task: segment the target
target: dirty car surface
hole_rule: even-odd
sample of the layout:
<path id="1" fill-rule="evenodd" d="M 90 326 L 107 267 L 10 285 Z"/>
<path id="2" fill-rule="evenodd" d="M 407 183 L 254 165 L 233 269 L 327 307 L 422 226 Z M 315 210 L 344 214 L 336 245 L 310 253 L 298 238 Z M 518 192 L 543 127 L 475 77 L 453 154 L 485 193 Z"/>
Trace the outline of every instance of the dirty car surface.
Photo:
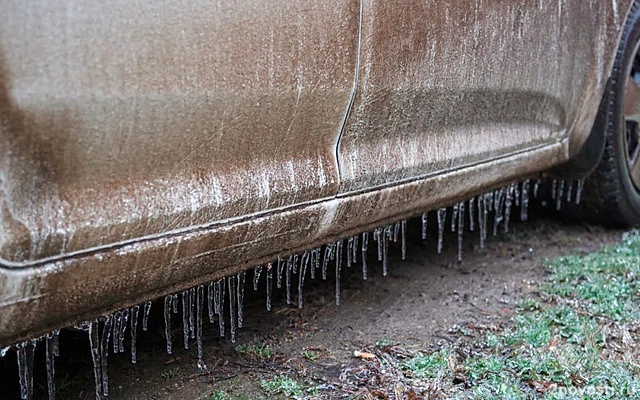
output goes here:
<path id="1" fill-rule="evenodd" d="M 0 134 L 1 150 L 0 303 L 0 343 L 9 344 L 228 275 L 235 272 L 464 199 L 567 162 L 579 152 L 591 132 L 631 1 L 567 0 L 554 2 L 526 0 L 430 1 L 400 2 L 367 0 L 297 1 L 116 1 L 88 4 L 77 0 L 28 2 L 7 0 L 0 3 Z"/>

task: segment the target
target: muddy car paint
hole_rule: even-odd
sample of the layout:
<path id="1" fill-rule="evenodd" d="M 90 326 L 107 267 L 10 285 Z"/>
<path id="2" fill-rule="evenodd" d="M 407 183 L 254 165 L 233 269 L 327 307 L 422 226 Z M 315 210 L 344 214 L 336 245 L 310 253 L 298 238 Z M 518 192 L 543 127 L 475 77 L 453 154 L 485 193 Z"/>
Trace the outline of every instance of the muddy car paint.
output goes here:
<path id="1" fill-rule="evenodd" d="M 111 2 L 87 7 L 83 2 L 3 2 L 0 6 L 6 21 L 0 27 L 0 95 L 2 196 L 0 294 L 0 343 L 9 343 L 223 276 L 248 267 L 460 199 L 566 161 L 588 136 L 630 1 L 502 1 L 403 3 L 372 1 L 253 1 L 240 2 Z"/>

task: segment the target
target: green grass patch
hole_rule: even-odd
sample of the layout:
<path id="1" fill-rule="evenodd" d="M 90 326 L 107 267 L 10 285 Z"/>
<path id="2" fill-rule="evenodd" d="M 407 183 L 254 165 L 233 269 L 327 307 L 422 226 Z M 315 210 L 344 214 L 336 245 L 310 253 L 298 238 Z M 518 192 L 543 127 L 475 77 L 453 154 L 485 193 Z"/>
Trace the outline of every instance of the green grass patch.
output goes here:
<path id="1" fill-rule="evenodd" d="M 640 342 L 640 237 L 636 232 L 625 235 L 620 244 L 591 254 L 565 257 L 545 262 L 550 275 L 540 286 L 541 299 L 527 298 L 516 306 L 517 313 L 505 329 L 483 333 L 476 330 L 474 338 L 466 338 L 469 334 L 461 335 L 461 342 L 431 353 L 421 352 L 399 363 L 403 375 L 420 383 L 437 381 L 437 386 L 448 399 L 640 399 L 640 363 L 636 359 L 635 345 Z"/>
<path id="2" fill-rule="evenodd" d="M 261 385 L 263 389 L 266 393 L 270 395 L 274 395 L 278 394 L 283 395 L 287 397 L 301 397 L 304 393 L 302 385 L 292 378 L 288 377 L 284 375 L 279 375 L 269 380 L 262 380 Z"/>
<path id="3" fill-rule="evenodd" d="M 210 400 L 231 400 L 231 396 L 228 393 L 221 389 L 217 390 L 210 395 Z"/>
<path id="4" fill-rule="evenodd" d="M 449 375 L 450 370 L 449 365 L 449 360 L 452 356 L 450 349 L 443 349 L 443 350 L 429 354 L 424 354 L 420 353 L 402 364 L 402 369 L 414 376 L 420 378 L 434 378 L 438 376 Z"/>
<path id="5" fill-rule="evenodd" d="M 238 345 L 235 349 L 237 353 L 241 354 L 255 357 L 261 359 L 269 359 L 273 356 L 273 352 L 271 348 L 265 343 L 259 344 L 244 344 Z"/>

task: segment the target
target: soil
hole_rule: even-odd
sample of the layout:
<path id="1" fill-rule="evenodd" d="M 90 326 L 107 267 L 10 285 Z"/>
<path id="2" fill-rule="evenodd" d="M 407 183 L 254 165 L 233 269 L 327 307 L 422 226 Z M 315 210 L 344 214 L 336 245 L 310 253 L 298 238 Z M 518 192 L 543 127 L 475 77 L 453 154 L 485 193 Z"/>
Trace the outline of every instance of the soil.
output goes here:
<path id="1" fill-rule="evenodd" d="M 437 233 L 432 231 L 426 241 L 420 240 L 420 225 L 410 220 L 406 261 L 400 261 L 400 243 L 391 245 L 388 277 L 382 277 L 381 265 L 376 258 L 375 242 L 370 243 L 368 258 L 368 281 L 361 280 L 361 262 L 350 268 L 343 267 L 340 306 L 335 305 L 335 278 L 308 280 L 305 285 L 303 310 L 295 304 L 287 306 L 282 291 L 275 290 L 272 312 L 265 311 L 264 273 L 258 293 L 253 293 L 250 281 L 253 273 L 247 274 L 244 327 L 239 330 L 236 344 L 219 337 L 216 325 L 204 324 L 204 371 L 197 368 L 196 343 L 192 340 L 189 351 L 182 348 L 181 324 L 175 323 L 173 333 L 174 353 L 171 357 L 165 352 L 164 329 L 160 303 L 153 304 L 149 332 L 140 332 L 138 340 L 138 363 L 131 364 L 127 353 L 109 356 L 110 399 L 212 399 L 212 393 L 223 389 L 231 398 L 268 398 L 259 384 L 261 380 L 284 374 L 317 387 L 321 398 L 348 398 L 351 394 L 340 385 L 341 371 L 362 361 L 354 356 L 354 351 L 381 341 L 396 343 L 411 349 L 433 349 L 453 338 L 452 334 L 458 327 L 504 324 L 514 312 L 515 305 L 524 296 L 535 290 L 535 283 L 544 279 L 543 259 L 580 252 L 591 252 L 620 239 L 622 232 L 535 215 L 529 223 L 512 223 L 509 231 L 488 240 L 484 249 L 479 247 L 478 232 L 467 232 L 464 239 L 463 261 L 458 263 L 456 234 L 445 229 L 445 248 L 439 256 L 436 250 Z M 95 399 L 92 368 L 86 332 L 68 331 L 61 335 L 61 355 L 56 362 L 56 379 L 59 399 Z M 15 354 L 8 354 L 0 363 L 0 392 L 3 398 L 17 398 L 18 381 Z M 273 357 L 264 358 L 238 353 L 237 344 L 264 344 L 272 349 Z M 36 396 L 46 396 L 43 350 L 36 351 Z M 298 294 L 294 288 L 294 304 Z"/>

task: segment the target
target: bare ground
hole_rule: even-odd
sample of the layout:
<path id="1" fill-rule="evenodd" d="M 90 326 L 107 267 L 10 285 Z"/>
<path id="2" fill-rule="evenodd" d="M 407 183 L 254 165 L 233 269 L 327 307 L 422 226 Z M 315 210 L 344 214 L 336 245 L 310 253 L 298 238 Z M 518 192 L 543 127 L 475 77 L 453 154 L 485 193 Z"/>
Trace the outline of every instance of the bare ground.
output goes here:
<path id="1" fill-rule="evenodd" d="M 239 331 L 236 344 L 218 336 L 217 325 L 204 325 L 204 358 L 207 371 L 198 370 L 194 340 L 189 351 L 182 349 L 181 324 L 174 324 L 173 338 L 175 351 L 172 357 L 166 354 L 160 303 L 154 304 L 149 332 L 140 332 L 138 343 L 138 363 L 132 366 L 127 353 L 109 357 L 110 399 L 212 399 L 225 392 L 229 398 L 271 398 L 263 391 L 260 382 L 281 374 L 293 377 L 304 385 L 317 388 L 316 392 L 302 397 L 339 398 L 357 397 L 359 392 L 339 378 L 342 372 L 359 366 L 364 361 L 354 356 L 354 351 L 369 348 L 377 342 L 397 343 L 403 349 L 434 349 L 445 342 L 455 340 L 453 332 L 462 327 L 501 325 L 508 323 L 517 302 L 532 291 L 545 274 L 542 263 L 545 258 L 571 253 L 592 251 L 619 240 L 621 232 L 580 224 L 562 222 L 548 217 L 536 216 L 531 222 L 513 224 L 509 233 L 490 239 L 484 249 L 480 248 L 476 231 L 465 235 L 463 263 L 456 262 L 457 245 L 455 235 L 448 230 L 445 234 L 445 249 L 439 256 L 435 249 L 436 235 L 433 231 L 426 242 L 420 241 L 420 227 L 410 223 L 407 260 L 401 262 L 399 244 L 392 247 L 388 276 L 383 278 L 373 243 L 368 247 L 369 280 L 362 282 L 360 262 L 350 269 L 343 268 L 341 306 L 335 306 L 334 279 L 307 281 L 304 292 L 304 308 L 300 311 L 295 304 L 287 306 L 282 291 L 275 291 L 272 312 L 266 312 L 264 305 L 264 276 L 259 293 L 253 294 L 250 285 L 251 272 L 247 274 L 245 326 Z M 85 332 L 65 332 L 61 339 L 61 354 L 56 363 L 58 399 L 94 399 L 92 366 Z M 0 392 L 3 398 L 18 398 L 16 359 L 13 353 L 0 360 Z M 42 349 L 36 353 L 36 399 L 47 395 Z M 236 349 L 237 344 L 266 345 L 274 352 L 270 358 L 240 353 Z"/>

